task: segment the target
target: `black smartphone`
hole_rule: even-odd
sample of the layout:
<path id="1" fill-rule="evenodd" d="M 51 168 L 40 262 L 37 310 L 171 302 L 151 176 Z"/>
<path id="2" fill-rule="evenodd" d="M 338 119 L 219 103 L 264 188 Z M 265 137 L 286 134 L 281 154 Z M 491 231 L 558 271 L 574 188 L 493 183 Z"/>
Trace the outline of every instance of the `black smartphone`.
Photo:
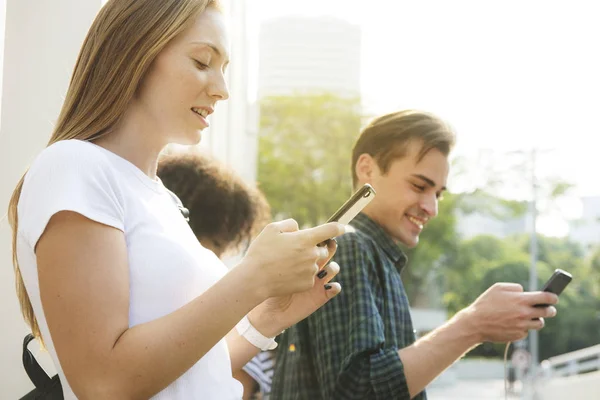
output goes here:
<path id="1" fill-rule="evenodd" d="M 557 296 L 561 294 L 566 287 L 572 280 L 572 275 L 565 271 L 560 269 L 556 269 L 553 274 L 545 284 L 542 289 L 542 291 L 550 292 L 556 294 Z M 549 306 L 546 304 L 539 304 L 535 307 L 544 307 Z"/>
<path id="2" fill-rule="evenodd" d="M 362 209 L 372 201 L 376 194 L 375 190 L 368 184 L 366 184 L 356 191 L 335 213 L 331 216 L 327 222 L 338 222 L 345 225 L 350 223 Z"/>

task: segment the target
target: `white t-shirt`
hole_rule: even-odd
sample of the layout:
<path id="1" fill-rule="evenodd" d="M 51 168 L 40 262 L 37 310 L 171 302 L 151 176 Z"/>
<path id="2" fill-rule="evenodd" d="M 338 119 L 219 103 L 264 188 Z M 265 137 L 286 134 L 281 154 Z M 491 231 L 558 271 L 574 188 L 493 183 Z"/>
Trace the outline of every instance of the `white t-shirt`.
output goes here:
<path id="1" fill-rule="evenodd" d="M 162 317 L 180 308 L 204 292 L 228 271 L 215 254 L 201 246 L 177 207 L 172 197 L 159 180 L 153 180 L 128 161 L 105 149 L 89 142 L 68 139 L 49 146 L 37 157 L 26 176 L 18 207 L 18 220 L 17 254 L 24 282 L 48 350 L 58 371 L 66 400 L 76 399 L 66 379 L 57 357 L 41 304 L 36 260 L 34 248 L 51 217 L 59 211 L 70 210 L 103 224 L 114 227 L 124 232 L 128 252 L 130 287 L 129 327 Z M 241 399 L 243 386 L 232 377 L 229 353 L 224 338 L 183 375 L 153 398 L 158 399 Z"/>

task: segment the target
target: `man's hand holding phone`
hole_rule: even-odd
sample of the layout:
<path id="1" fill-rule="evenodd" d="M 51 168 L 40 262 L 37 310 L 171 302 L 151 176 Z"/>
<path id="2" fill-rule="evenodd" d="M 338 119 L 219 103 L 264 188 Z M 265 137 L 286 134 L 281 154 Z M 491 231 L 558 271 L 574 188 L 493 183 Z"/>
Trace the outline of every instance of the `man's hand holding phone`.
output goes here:
<path id="1" fill-rule="evenodd" d="M 558 303 L 558 296 L 571 280 L 571 276 L 563 270 L 557 270 L 545 285 L 541 291 L 525 292 L 521 285 L 512 283 L 496 283 L 485 292 L 471 305 L 457 314 L 456 318 L 475 331 L 475 344 L 483 342 L 511 342 L 524 339 L 527 335 L 529 330 L 538 330 L 544 327 L 544 319 L 554 317 L 557 311 L 554 305 Z"/>

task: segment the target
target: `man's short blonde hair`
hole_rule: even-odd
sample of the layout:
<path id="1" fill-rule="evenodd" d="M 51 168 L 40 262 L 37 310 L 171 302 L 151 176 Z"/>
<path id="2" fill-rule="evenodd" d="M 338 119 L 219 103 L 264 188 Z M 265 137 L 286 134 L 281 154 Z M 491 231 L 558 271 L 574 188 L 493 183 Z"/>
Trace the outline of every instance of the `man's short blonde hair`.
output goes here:
<path id="1" fill-rule="evenodd" d="M 415 110 L 405 110 L 387 114 L 376 118 L 363 129 L 353 149 L 352 156 L 352 167 L 353 185 L 357 186 L 358 180 L 356 172 L 356 164 L 361 154 L 368 154 L 375 159 L 381 171 L 385 174 L 393 161 L 406 156 L 409 145 L 414 142 L 421 142 L 421 147 L 418 157 L 419 162 L 431 149 L 437 149 L 447 157 L 455 144 L 455 135 L 451 127 L 441 119 L 429 113 Z"/>

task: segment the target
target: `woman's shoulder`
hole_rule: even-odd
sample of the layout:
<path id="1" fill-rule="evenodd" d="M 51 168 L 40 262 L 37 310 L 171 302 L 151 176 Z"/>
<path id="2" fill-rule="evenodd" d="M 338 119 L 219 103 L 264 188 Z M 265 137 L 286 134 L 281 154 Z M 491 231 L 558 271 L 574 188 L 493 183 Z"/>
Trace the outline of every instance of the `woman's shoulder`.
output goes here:
<path id="1" fill-rule="evenodd" d="M 125 201 L 118 172 L 113 169 L 104 149 L 93 144 L 77 140 L 65 140 L 50 145 L 39 154 L 26 174 L 18 204 L 19 228 L 33 248 L 41 235 L 51 217 L 58 212 L 65 210 L 76 212 L 92 220 L 123 230 L 124 207 Z"/>
<path id="2" fill-rule="evenodd" d="M 51 182 L 58 184 L 63 181 L 67 182 L 86 181 L 108 181 L 116 184 L 119 175 L 107 155 L 106 150 L 92 143 L 74 139 L 60 141 L 52 144 L 40 152 L 31 165 L 25 177 L 25 187 L 33 184 L 45 186 Z"/>
<path id="3" fill-rule="evenodd" d="M 102 148 L 90 142 L 74 139 L 57 141 L 45 148 L 36 158 L 32 165 L 32 169 L 38 165 L 56 164 L 60 165 L 69 164 L 94 165 L 99 162 L 103 163 L 108 162 Z"/>
<path id="4" fill-rule="evenodd" d="M 79 140 L 64 140 L 52 144 L 43 150 L 34 160 L 25 176 L 21 198 L 31 195 L 38 196 L 48 196 L 57 191 L 65 192 L 74 195 L 79 192 L 86 192 L 98 194 L 98 192 L 110 192 L 118 195 L 121 186 L 118 172 L 110 161 L 104 149 L 94 144 Z"/>

